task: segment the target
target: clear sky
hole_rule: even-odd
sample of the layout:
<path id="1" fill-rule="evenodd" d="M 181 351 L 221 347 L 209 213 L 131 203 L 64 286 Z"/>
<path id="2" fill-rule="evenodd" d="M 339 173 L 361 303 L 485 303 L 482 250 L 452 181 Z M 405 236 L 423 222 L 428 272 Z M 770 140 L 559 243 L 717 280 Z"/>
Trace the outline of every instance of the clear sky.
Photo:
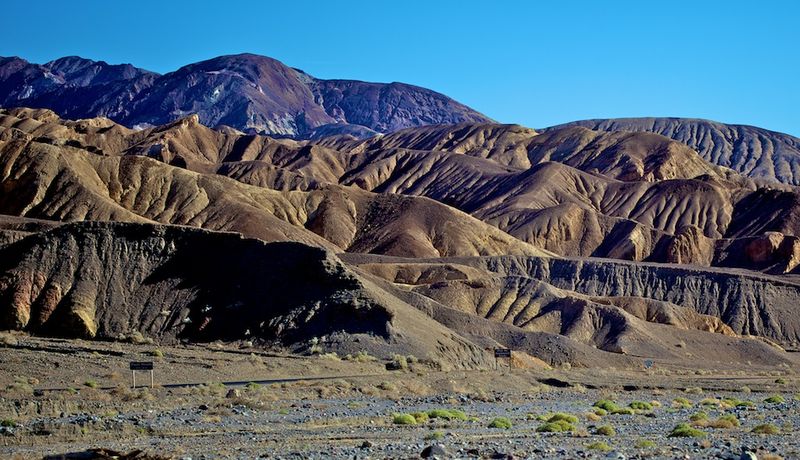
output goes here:
<path id="1" fill-rule="evenodd" d="M 69 54 L 116 63 L 128 62 L 163 74 L 189 63 L 225 54 L 249 52 L 271 56 L 320 78 L 346 78 L 380 82 L 399 81 L 427 87 L 448 95 L 501 122 L 542 127 L 578 119 L 635 116 L 674 116 L 707 118 L 730 123 L 744 123 L 800 136 L 800 1 L 645 1 L 433 1 L 278 1 L 85 1 L 5 1 L 0 16 L 0 56 L 16 55 L 40 63 Z"/>

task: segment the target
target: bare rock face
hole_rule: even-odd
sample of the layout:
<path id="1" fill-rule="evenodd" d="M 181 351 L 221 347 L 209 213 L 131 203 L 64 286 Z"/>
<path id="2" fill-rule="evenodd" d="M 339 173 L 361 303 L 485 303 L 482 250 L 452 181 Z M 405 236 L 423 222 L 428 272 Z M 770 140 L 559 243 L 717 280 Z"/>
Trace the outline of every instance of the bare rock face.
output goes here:
<path id="1" fill-rule="evenodd" d="M 663 261 L 668 263 L 700 265 L 705 266 L 710 266 L 713 260 L 715 251 L 714 241 L 704 235 L 700 229 L 694 226 L 687 226 L 678 231 L 672 238 L 669 238 L 664 251 Z"/>
<path id="2" fill-rule="evenodd" d="M 750 177 L 780 182 L 787 184 L 800 185 L 800 139 L 789 135 L 751 126 L 741 125 L 730 125 L 706 120 L 682 118 L 624 118 L 577 121 L 549 129 L 558 129 L 564 126 L 581 126 L 601 131 L 650 132 L 665 136 L 685 144 L 698 152 L 705 159 L 715 164 L 730 168 Z"/>
<path id="3" fill-rule="evenodd" d="M 535 259 L 501 258 L 463 258 L 440 261 L 417 261 L 366 256 L 346 255 L 345 259 L 359 268 L 389 280 L 409 284 L 413 293 L 435 301 L 432 305 L 422 303 L 419 307 L 444 324 L 466 335 L 482 334 L 487 337 L 504 337 L 503 342 L 525 330 L 525 338 L 512 339 L 515 346 L 552 363 L 568 358 L 572 364 L 598 358 L 610 363 L 606 354 L 596 354 L 597 349 L 616 356 L 617 362 L 624 363 L 626 358 L 646 356 L 669 360 L 691 360 L 723 362 L 755 360 L 779 364 L 786 360 L 781 349 L 764 341 L 740 336 L 717 316 L 700 313 L 694 308 L 701 307 L 688 298 L 684 306 L 654 298 L 665 293 L 653 291 L 649 283 L 659 283 L 652 277 L 634 277 L 620 281 L 626 288 L 604 278 L 609 272 L 590 275 L 596 267 L 573 266 L 571 261 L 554 260 L 552 264 L 538 264 Z M 776 321 L 787 321 L 792 317 L 790 311 L 769 308 Z M 708 290 L 698 295 L 709 295 L 727 288 L 711 284 L 694 288 Z M 734 292 L 722 307 L 741 308 L 731 304 L 742 300 Z M 700 281 L 684 274 L 686 285 L 699 286 Z M 604 261 L 618 270 L 621 275 L 623 267 Z M 434 279 L 420 275 L 439 273 Z M 480 322 L 484 319 L 495 325 L 490 326 Z M 673 292 L 669 285 L 662 288 L 667 292 Z M 666 283 L 674 283 L 675 279 L 666 279 Z M 682 293 L 684 285 L 676 287 Z"/>
<path id="4" fill-rule="evenodd" d="M 50 231 L 32 235 L 3 249 L 0 297 L 11 301 L 10 316 L 2 323 L 3 327 L 77 337 L 111 338 L 134 331 L 158 338 L 230 339 L 247 337 L 246 328 L 255 338 L 296 340 L 293 334 L 325 333 L 309 325 L 316 321 L 328 322 L 323 311 L 328 306 L 336 310 L 349 303 L 363 333 L 368 327 L 386 334 L 386 323 L 392 315 L 367 301 L 361 302 L 358 297 L 359 282 L 343 266 L 323 250 L 292 243 L 270 245 L 233 234 L 216 234 L 179 228 L 136 224 L 87 223 L 66 225 Z M 304 294 L 294 302 L 286 298 L 290 291 Z M 358 319 L 363 314 L 369 316 L 375 314 L 374 320 Z M 289 290 L 290 282 L 305 285 Z M 326 301 L 315 306 L 314 296 Z"/>
<path id="5" fill-rule="evenodd" d="M 755 239 L 745 246 L 745 253 L 747 257 L 752 263 L 761 265 L 773 258 L 781 246 L 784 238 L 784 235 L 778 232 L 769 232 Z"/>
<path id="6" fill-rule="evenodd" d="M 389 350 L 448 359 L 454 366 L 479 364 L 487 357 L 483 351 L 448 330 L 371 281 L 362 279 L 328 251 L 297 243 L 268 243 L 235 235 L 180 227 L 143 224 L 99 223 L 75 223 L 27 237 L 0 249 L 0 329 L 23 329 L 32 333 L 69 337 L 112 339 L 135 332 L 162 341 L 254 341 L 258 343 L 300 347 L 313 337 L 335 337 L 329 346 L 352 353 L 355 349 L 387 354 Z"/>
<path id="7" fill-rule="evenodd" d="M 458 259 L 460 263 L 507 276 L 522 276 L 547 282 L 557 288 L 593 296 L 640 297 L 690 307 L 698 313 L 719 318 L 737 334 L 763 336 L 781 343 L 792 343 L 800 341 L 800 325 L 796 313 L 800 298 L 800 286 L 794 280 L 753 272 L 685 266 L 584 259 L 552 259 L 497 257 L 477 259 Z"/>

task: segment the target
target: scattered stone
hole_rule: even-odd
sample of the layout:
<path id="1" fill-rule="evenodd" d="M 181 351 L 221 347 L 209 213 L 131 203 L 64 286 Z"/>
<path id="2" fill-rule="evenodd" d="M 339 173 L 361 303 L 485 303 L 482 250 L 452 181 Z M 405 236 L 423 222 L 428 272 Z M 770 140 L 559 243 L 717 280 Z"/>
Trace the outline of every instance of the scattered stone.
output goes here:
<path id="1" fill-rule="evenodd" d="M 386 370 L 392 371 L 401 370 L 402 368 L 401 364 L 397 362 L 393 361 L 392 362 L 388 362 L 385 366 Z"/>
<path id="2" fill-rule="evenodd" d="M 442 459 L 449 458 L 449 455 L 447 451 L 443 446 L 434 444 L 429 446 L 424 449 L 420 454 L 421 458 L 435 458 Z"/>

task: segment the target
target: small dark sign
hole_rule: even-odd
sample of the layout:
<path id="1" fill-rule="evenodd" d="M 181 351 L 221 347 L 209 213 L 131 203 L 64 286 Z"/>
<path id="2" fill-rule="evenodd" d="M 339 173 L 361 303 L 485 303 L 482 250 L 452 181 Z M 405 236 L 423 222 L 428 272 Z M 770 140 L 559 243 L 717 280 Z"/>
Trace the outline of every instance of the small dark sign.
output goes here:
<path id="1" fill-rule="evenodd" d="M 130 362 L 130 370 L 153 370 L 154 368 L 154 363 L 152 362 Z"/>
<path id="2" fill-rule="evenodd" d="M 494 350 L 494 354 L 495 358 L 511 358 L 511 349 L 497 348 Z"/>

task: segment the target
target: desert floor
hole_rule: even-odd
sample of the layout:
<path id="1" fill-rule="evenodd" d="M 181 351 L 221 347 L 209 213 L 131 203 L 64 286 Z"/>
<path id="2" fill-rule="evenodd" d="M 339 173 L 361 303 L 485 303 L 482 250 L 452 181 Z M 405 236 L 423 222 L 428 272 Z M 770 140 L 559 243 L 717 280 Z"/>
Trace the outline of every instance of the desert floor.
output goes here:
<path id="1" fill-rule="evenodd" d="M 32 459 L 102 448 L 125 452 L 140 449 L 149 454 L 169 458 L 415 458 L 432 445 L 442 458 L 705 458 L 739 458 L 744 450 L 755 452 L 758 458 L 800 458 L 800 399 L 800 367 L 760 368 L 755 364 L 735 366 L 724 369 L 701 369 L 655 364 L 649 369 L 510 369 L 503 362 L 498 369 L 444 371 L 436 366 L 410 361 L 403 370 L 386 371 L 385 361 L 362 355 L 345 359 L 331 355 L 301 357 L 220 345 L 167 347 L 144 344 L 43 339 L 16 335 L 0 349 L 0 432 L 0 458 Z M 155 361 L 155 388 L 130 389 L 129 361 Z M 699 437 L 668 437 L 680 423 L 689 423 Z M 602 400 L 612 401 L 618 410 L 600 411 L 593 405 Z M 559 420 L 561 432 L 541 432 L 550 420 Z M 138 381 L 149 385 L 149 374 L 140 372 Z M 507 417 L 510 427 L 492 428 L 490 424 L 503 425 Z"/>

